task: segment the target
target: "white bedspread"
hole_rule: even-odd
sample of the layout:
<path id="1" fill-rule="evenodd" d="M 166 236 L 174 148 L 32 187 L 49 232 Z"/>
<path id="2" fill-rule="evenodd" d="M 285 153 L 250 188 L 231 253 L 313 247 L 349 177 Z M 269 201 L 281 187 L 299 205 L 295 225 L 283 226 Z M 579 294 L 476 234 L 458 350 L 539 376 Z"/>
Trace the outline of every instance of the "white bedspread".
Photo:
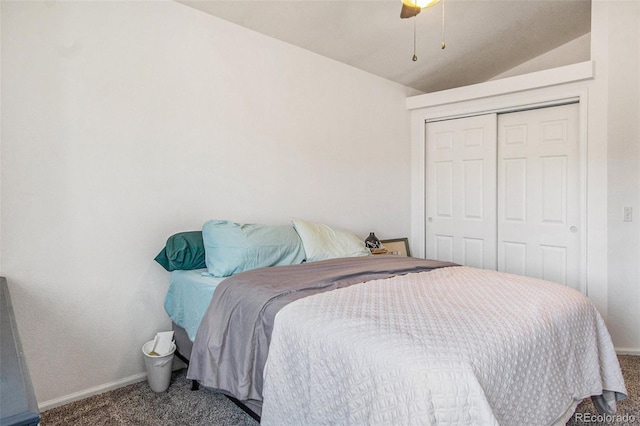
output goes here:
<path id="1" fill-rule="evenodd" d="M 285 307 L 277 314 L 266 366 L 262 418 L 263 425 L 378 424 L 489 425 L 562 424 L 570 417 L 579 401 L 608 389 L 618 401 L 627 395 L 616 355 L 604 322 L 591 302 L 576 291 L 560 285 L 530 278 L 465 267 L 453 267 L 369 282 L 298 300 Z"/>

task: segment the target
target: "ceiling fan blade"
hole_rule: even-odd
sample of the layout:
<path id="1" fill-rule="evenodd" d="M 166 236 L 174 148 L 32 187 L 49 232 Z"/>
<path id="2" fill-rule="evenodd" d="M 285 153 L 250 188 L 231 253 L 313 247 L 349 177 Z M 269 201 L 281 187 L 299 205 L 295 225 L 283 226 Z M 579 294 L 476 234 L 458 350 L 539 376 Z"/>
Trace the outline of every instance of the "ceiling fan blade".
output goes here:
<path id="1" fill-rule="evenodd" d="M 404 18 L 408 18 L 413 17 L 420 13 L 421 9 L 420 7 L 409 6 L 403 3 L 402 6 L 400 17 L 404 19 Z"/>

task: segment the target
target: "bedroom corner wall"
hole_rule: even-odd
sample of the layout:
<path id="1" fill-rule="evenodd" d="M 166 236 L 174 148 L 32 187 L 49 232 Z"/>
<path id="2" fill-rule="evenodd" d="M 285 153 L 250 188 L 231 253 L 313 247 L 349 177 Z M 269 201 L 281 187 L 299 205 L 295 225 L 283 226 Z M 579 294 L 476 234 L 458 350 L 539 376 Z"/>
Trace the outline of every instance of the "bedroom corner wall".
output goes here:
<path id="1" fill-rule="evenodd" d="M 409 114 L 404 107 L 409 89 L 328 59 L 247 30 L 170 1 L 132 2 L 45 2 L 2 1 L 2 40 L 1 251 L 1 272 L 8 280 L 25 353 L 41 410 L 143 378 L 142 344 L 171 325 L 162 307 L 169 276 L 153 259 L 171 233 L 201 228 L 203 221 L 214 218 L 277 224 L 299 217 L 354 231 L 363 238 L 372 230 L 382 239 L 410 235 L 410 151 Z"/>
<path id="2" fill-rule="evenodd" d="M 596 65 L 595 71 L 596 77 L 591 97 L 600 101 L 594 103 L 593 120 L 599 123 L 600 132 L 592 136 L 605 141 L 607 162 L 608 268 L 608 307 L 607 324 L 617 350 L 621 352 L 640 354 L 640 268 L 640 154 L 640 78 L 640 3 L 635 1 L 599 1 L 592 1 L 592 57 Z M 623 208 L 627 206 L 633 208 L 633 221 L 623 222 Z"/>

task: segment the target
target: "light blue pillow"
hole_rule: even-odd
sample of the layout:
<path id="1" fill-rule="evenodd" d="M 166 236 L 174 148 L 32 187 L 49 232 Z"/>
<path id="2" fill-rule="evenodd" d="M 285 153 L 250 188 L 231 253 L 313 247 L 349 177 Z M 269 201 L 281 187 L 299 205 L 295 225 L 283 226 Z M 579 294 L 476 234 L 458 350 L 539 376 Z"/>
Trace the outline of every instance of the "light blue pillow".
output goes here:
<path id="1" fill-rule="evenodd" d="M 293 226 L 303 242 L 307 262 L 309 262 L 344 257 L 368 256 L 372 253 L 366 248 L 364 241 L 360 239 L 352 233 L 332 228 L 327 225 L 309 222 L 295 218 L 292 220 Z"/>
<path id="2" fill-rule="evenodd" d="M 276 225 L 242 224 L 221 220 L 212 220 L 205 223 L 202 230 L 203 240 L 205 248 L 205 260 L 208 271 L 215 277 L 223 277 L 249 270 L 272 266 L 298 264 L 303 262 L 305 254 L 302 242 L 293 227 L 289 225 Z"/>

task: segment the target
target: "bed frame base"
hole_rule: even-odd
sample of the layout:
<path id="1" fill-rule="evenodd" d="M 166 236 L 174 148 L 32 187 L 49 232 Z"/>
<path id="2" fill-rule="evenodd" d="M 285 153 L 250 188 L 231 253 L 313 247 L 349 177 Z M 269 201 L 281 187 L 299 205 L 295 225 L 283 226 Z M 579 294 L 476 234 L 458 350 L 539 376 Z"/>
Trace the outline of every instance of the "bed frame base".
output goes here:
<path id="1" fill-rule="evenodd" d="M 252 410 L 249 407 L 239 400 L 232 396 L 224 394 L 227 398 L 246 413 L 259 423 L 260 423 L 261 417 Z"/>
<path id="2" fill-rule="evenodd" d="M 186 331 L 181 327 L 174 323 L 172 323 L 177 348 L 175 352 L 175 355 L 188 366 L 189 364 L 189 360 L 192 348 L 192 343 L 188 338 Z M 260 421 L 260 416 L 245 404 L 233 396 L 220 392 L 232 402 L 259 423 Z M 199 382 L 196 380 L 191 380 L 191 391 L 195 391 L 199 390 L 200 386 Z M 179 349 L 184 348 L 184 355 Z"/>
<path id="3" fill-rule="evenodd" d="M 181 354 L 179 350 L 176 349 L 175 354 L 178 358 L 188 366 L 189 365 L 189 361 L 185 356 Z M 199 382 L 196 380 L 191 380 L 191 390 L 196 392 L 199 388 Z"/>

